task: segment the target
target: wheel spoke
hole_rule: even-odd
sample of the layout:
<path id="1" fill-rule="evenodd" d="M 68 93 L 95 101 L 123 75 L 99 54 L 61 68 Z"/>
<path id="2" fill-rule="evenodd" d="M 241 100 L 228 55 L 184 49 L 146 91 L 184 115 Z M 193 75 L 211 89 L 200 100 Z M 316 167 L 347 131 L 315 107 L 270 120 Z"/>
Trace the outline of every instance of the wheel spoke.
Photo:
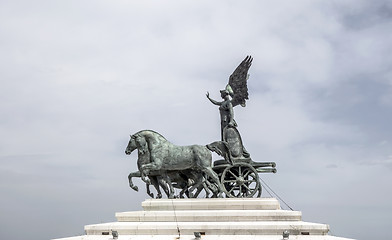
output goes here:
<path id="1" fill-rule="evenodd" d="M 254 180 L 246 180 L 243 182 L 248 183 L 257 182 Z"/>
<path id="2" fill-rule="evenodd" d="M 235 180 L 224 180 L 223 183 L 234 183 L 237 181 Z"/>
<path id="3" fill-rule="evenodd" d="M 251 192 L 255 190 L 256 189 L 252 189 L 245 185 L 242 185 Z"/>
<path id="4" fill-rule="evenodd" d="M 232 170 L 228 170 L 228 171 L 233 177 L 237 178 L 237 176 L 232 172 L 230 171 Z"/>
<path id="5" fill-rule="evenodd" d="M 249 169 L 244 175 L 244 178 L 251 174 L 252 176 L 253 172 Z"/>

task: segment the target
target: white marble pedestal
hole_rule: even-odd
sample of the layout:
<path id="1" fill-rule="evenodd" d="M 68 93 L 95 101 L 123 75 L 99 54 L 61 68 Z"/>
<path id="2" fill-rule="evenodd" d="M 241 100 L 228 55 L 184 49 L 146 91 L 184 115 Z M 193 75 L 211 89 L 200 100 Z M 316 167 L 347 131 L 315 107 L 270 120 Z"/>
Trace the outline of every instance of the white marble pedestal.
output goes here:
<path id="1" fill-rule="evenodd" d="M 231 239 L 242 240 L 249 239 L 262 240 L 272 239 L 276 240 L 283 239 L 282 234 L 287 229 L 290 233 L 289 239 L 318 240 L 342 240 L 348 238 L 341 238 L 328 235 L 329 225 L 306 222 L 301 221 L 301 212 L 295 211 L 281 210 L 279 203 L 275 198 L 229 199 L 148 199 L 142 203 L 143 211 L 125 212 L 116 213 L 117 222 L 89 225 L 85 226 L 86 235 L 68 238 L 62 238 L 62 240 L 113 240 L 112 231 L 117 231 L 120 240 L 171 239 L 185 240 L 196 239 L 193 232 L 200 232 L 203 240 Z"/>

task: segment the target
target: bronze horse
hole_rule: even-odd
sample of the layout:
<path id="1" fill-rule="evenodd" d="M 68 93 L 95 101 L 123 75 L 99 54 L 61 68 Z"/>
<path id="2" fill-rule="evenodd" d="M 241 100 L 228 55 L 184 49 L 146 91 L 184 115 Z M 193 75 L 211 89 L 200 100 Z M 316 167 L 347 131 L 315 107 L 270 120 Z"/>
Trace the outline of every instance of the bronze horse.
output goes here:
<path id="1" fill-rule="evenodd" d="M 167 194 L 167 190 L 164 186 L 165 181 L 168 185 L 172 194 L 173 192 L 168 173 L 175 171 L 184 171 L 191 170 L 201 172 L 208 176 L 217 187 L 219 192 L 218 196 L 222 196 L 223 188 L 218 176 L 212 169 L 212 155 L 209 149 L 205 146 L 198 145 L 184 146 L 178 146 L 171 143 L 158 133 L 151 130 L 142 130 L 132 135 L 125 152 L 128 156 L 131 152 L 138 148 L 138 172 L 131 173 L 128 177 L 130 186 L 135 190 L 138 188 L 132 184 L 131 177 L 140 177 L 148 184 L 152 183 L 160 194 L 159 186 L 163 187 Z M 171 193 L 169 198 L 173 197 Z"/>

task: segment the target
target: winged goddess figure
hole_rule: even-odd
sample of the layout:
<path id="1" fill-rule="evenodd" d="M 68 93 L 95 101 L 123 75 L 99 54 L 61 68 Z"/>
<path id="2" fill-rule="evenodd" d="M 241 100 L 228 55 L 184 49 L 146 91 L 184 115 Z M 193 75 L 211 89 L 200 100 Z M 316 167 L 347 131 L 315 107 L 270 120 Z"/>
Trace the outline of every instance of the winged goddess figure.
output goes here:
<path id="1" fill-rule="evenodd" d="M 226 126 L 233 127 L 237 127 L 237 124 L 234 119 L 234 113 L 233 108 L 238 105 L 245 107 L 246 105 L 246 100 L 248 100 L 248 90 L 247 85 L 248 75 L 248 71 L 252 63 L 253 59 L 251 56 L 247 56 L 239 65 L 230 76 L 229 81 L 224 90 L 220 90 L 221 96 L 224 101 L 217 101 L 209 97 L 209 92 L 207 92 L 206 96 L 214 105 L 218 105 L 220 113 L 221 121 L 221 131 L 222 141 L 224 141 L 224 130 Z"/>

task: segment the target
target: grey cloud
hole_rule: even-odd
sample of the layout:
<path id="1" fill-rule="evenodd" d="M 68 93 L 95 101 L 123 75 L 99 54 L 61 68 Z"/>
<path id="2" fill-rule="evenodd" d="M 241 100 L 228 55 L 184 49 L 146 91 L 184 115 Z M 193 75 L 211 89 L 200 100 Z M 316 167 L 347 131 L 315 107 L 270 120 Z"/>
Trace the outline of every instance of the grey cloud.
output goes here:
<path id="1" fill-rule="evenodd" d="M 338 168 L 338 165 L 334 164 L 330 164 L 326 165 L 326 169 L 327 168 L 333 169 Z"/>
<path id="2" fill-rule="evenodd" d="M 142 192 L 134 192 L 127 186 L 127 174 L 136 169 L 136 155 L 127 156 L 123 153 L 130 134 L 143 129 L 154 129 L 178 145 L 210 143 L 219 139 L 219 111 L 204 98 L 207 90 L 216 99 L 239 61 L 250 53 L 254 58 L 249 83 L 250 99 L 246 108 L 236 107 L 235 117 L 246 146 L 255 161 L 277 161 L 279 173 L 262 176 L 285 200 L 303 213 L 306 220 L 330 223 L 334 234 L 354 238 L 386 238 L 384 229 L 391 228 L 390 223 L 381 228 L 371 225 L 374 231 L 365 231 L 368 221 L 358 215 L 360 209 L 375 209 L 366 213 L 369 218 L 386 220 L 392 196 L 388 186 L 390 182 L 391 122 L 390 36 L 390 4 L 386 1 L 369 4 L 364 1 L 336 1 L 328 4 L 323 1 L 270 2 L 264 1 L 234 2 L 184 2 L 170 1 L 162 3 L 114 1 L 109 3 L 101 1 L 26 2 L 2 1 L 0 5 L 0 84 L 0 133 L 0 190 L 4 194 L 0 201 L 0 225 L 9 230 L 3 237 L 17 239 L 35 239 L 63 237 L 83 234 L 83 225 L 114 220 L 114 212 L 136 210 L 146 197 L 142 182 L 136 181 Z M 20 218 L 32 223 L 19 232 Z M 366 190 L 374 187 L 372 195 Z M 382 205 L 382 211 L 373 207 Z M 383 198 L 373 198 L 382 193 Z"/>
<path id="3" fill-rule="evenodd" d="M 379 24 L 390 24 L 392 17 L 392 3 L 385 1 L 380 1 L 372 3 L 364 1 L 361 1 L 355 9 L 350 8 L 343 10 L 345 13 L 343 16 L 343 22 L 346 27 L 353 30 L 360 30 L 366 28 L 372 27 Z"/>

